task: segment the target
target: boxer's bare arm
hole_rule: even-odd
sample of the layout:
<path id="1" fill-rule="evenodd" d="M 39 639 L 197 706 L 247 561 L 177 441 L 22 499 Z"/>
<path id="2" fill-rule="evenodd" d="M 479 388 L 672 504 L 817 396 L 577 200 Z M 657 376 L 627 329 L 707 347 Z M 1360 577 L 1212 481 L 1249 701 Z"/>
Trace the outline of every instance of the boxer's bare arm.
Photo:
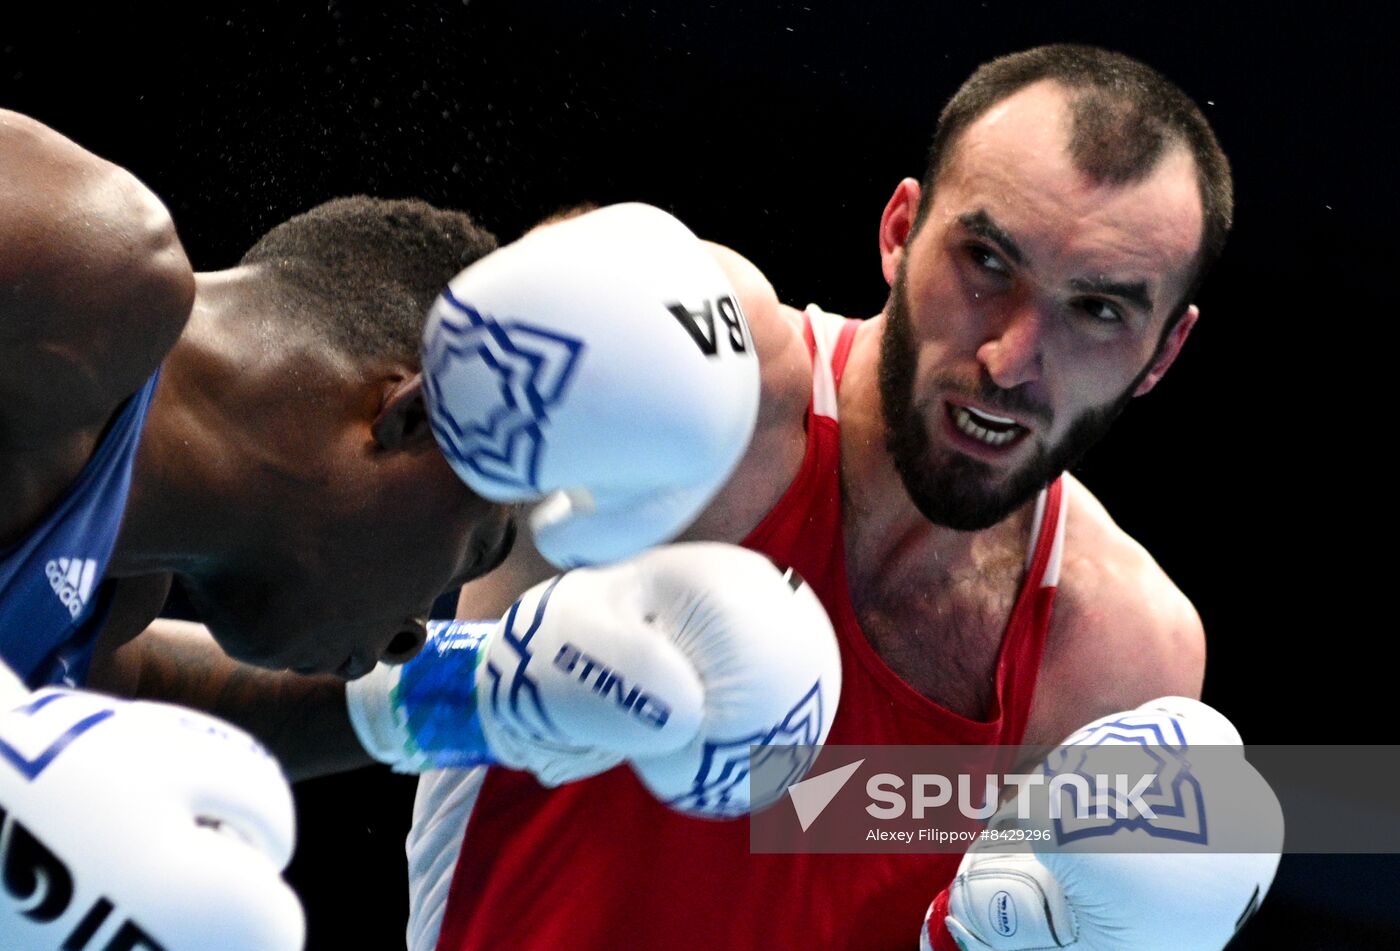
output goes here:
<path id="1" fill-rule="evenodd" d="M 1199 698 L 1204 674 L 1205 644 L 1203 627 L 1194 606 L 1143 548 L 1116 525 L 1095 497 L 1077 480 L 1066 476 L 1069 502 L 1065 555 L 1055 609 L 1038 680 L 1026 739 L 1027 743 L 1056 743 L 1085 723 L 1118 710 L 1131 709 L 1151 699 L 1171 695 Z"/>
<path id="2" fill-rule="evenodd" d="M 0 541 L 28 528 L 81 469 L 114 409 L 150 375 L 177 338 L 190 312 L 194 291 L 193 274 L 164 206 L 135 178 L 32 119 L 0 109 L 0 360 L 7 370 L 0 380 L 0 448 L 7 460 L 0 472 L 0 493 L 7 501 L 0 515 Z"/>
<path id="3" fill-rule="evenodd" d="M 0 111 L 0 341 L 8 360 L 0 412 L 10 419 L 41 405 L 42 431 L 105 423 L 115 403 L 137 389 L 176 340 L 189 315 L 194 295 L 194 276 L 164 205 L 130 173 L 96 156 L 38 122 L 13 112 Z M 61 390 L 63 400 L 46 399 Z"/>
<path id="4" fill-rule="evenodd" d="M 292 780 L 343 771 L 374 763 L 354 734 L 347 715 L 344 682 L 332 676 L 309 676 L 259 669 L 228 658 L 204 626 L 189 622 L 155 618 L 169 588 L 168 577 L 123 579 L 93 659 L 87 687 L 117 695 L 179 704 L 212 713 L 251 732 L 275 754 Z"/>

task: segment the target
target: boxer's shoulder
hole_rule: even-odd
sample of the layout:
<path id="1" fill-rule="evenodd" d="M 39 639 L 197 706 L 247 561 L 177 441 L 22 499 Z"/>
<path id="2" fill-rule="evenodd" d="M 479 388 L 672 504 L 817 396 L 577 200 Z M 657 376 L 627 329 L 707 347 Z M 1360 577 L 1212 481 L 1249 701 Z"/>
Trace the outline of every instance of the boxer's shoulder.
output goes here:
<path id="1" fill-rule="evenodd" d="M 194 295 L 194 277 L 167 210 L 133 174 L 96 156 L 41 123 L 15 113 L 0 111 L 0 348 L 8 370 L 0 388 L 0 418 L 6 438 L 27 448 L 69 438 L 77 431 L 102 428 L 118 404 L 141 386 L 176 340 L 189 315 Z"/>
<path id="2" fill-rule="evenodd" d="M 1193 606 L 1146 549 L 1119 526 L 1093 494 L 1073 476 L 1066 476 L 1064 483 L 1068 496 L 1066 534 L 1059 592 L 1080 624 L 1102 624 L 1112 612 L 1114 622 L 1121 626 L 1133 624 L 1143 629 L 1173 631 L 1184 628 L 1199 631 L 1200 623 Z"/>
<path id="3" fill-rule="evenodd" d="M 7 370 L 0 380 L 0 450 L 7 460 L 0 472 L 0 494 L 10 502 L 0 524 L 0 538 L 11 540 L 34 524 L 78 475 L 121 403 L 140 389 L 178 337 L 191 310 L 194 278 L 165 207 L 130 173 L 98 157 L 34 119 L 0 109 L 0 358 Z"/>
<path id="4" fill-rule="evenodd" d="M 1056 741 L 1055 730 L 1068 729 L 1115 709 L 1127 709 L 1160 695 L 1200 696 L 1206 651 L 1203 628 L 1194 606 L 1146 550 L 1115 523 L 1099 501 L 1078 481 L 1067 475 L 1065 483 L 1069 496 L 1063 561 L 1054 613 L 1043 659 L 1032 723 L 1045 726 L 1046 734 L 1034 728 L 1035 738 Z"/>

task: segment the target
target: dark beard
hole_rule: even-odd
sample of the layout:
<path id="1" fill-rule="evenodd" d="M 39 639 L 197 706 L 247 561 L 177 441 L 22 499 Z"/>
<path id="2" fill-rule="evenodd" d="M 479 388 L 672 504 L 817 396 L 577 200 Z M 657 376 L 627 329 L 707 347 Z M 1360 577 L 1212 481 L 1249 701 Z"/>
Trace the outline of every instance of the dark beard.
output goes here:
<path id="1" fill-rule="evenodd" d="M 1138 384 L 1151 368 L 1148 364 L 1125 392 L 1108 405 L 1085 411 L 1074 421 L 1065 437 L 1053 447 L 1035 446 L 1035 454 L 1024 466 L 1008 475 L 1000 475 L 991 465 L 952 449 L 931 447 L 925 420 L 914 400 L 916 356 L 910 326 L 902 262 L 893 286 L 880 348 L 878 380 L 886 437 L 884 441 L 907 493 L 923 516 L 933 523 L 965 532 L 987 529 L 1011 515 L 1063 472 L 1075 466 L 1092 445 L 1099 441 L 1129 402 Z M 1023 391 L 1002 389 L 993 382 L 982 367 L 980 380 L 959 383 L 951 378 L 952 390 L 976 398 L 986 405 L 1035 417 L 1047 430 L 1053 422 L 1049 410 L 1029 399 Z"/>

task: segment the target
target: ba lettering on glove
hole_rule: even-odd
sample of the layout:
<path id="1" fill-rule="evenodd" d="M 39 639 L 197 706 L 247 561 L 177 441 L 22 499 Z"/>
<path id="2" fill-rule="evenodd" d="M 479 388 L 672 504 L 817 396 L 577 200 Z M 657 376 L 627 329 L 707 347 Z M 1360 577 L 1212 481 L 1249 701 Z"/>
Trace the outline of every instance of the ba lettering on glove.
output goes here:
<path id="1" fill-rule="evenodd" d="M 734 470 L 754 430 L 759 396 L 759 364 L 738 298 L 716 260 L 684 225 L 658 208 L 627 203 L 540 228 L 477 262 L 453 279 L 431 310 L 422 348 L 425 391 L 433 431 L 452 466 L 475 492 L 498 503 L 536 503 L 530 522 L 538 552 L 559 568 L 613 562 L 674 538 L 696 518 Z"/>

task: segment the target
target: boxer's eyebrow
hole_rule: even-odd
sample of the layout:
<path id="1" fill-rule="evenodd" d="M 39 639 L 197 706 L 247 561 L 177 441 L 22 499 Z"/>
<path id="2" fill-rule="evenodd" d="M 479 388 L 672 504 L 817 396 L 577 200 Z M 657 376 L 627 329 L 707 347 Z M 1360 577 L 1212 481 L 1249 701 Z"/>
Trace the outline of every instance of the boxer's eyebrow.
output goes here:
<path id="1" fill-rule="evenodd" d="M 1153 302 L 1146 281 L 1115 281 L 1104 278 L 1076 278 L 1069 281 L 1070 286 L 1075 292 L 1120 298 L 1150 314 L 1153 309 Z"/>
<path id="2" fill-rule="evenodd" d="M 994 221 L 985 208 L 976 211 L 959 215 L 957 220 L 969 232 L 997 244 L 1009 259 L 1017 265 L 1024 265 L 1025 255 L 1007 232 Z"/>
<path id="3" fill-rule="evenodd" d="M 1148 313 L 1152 312 L 1154 304 L 1146 281 L 1115 281 L 1101 278 L 1075 278 L 1070 281 L 1070 286 L 1075 292 L 1120 298 Z M 1006 231 L 994 221 L 985 208 L 958 216 L 957 220 L 968 231 L 997 245 L 1010 260 L 1019 266 L 1025 264 L 1025 255 Z"/>

